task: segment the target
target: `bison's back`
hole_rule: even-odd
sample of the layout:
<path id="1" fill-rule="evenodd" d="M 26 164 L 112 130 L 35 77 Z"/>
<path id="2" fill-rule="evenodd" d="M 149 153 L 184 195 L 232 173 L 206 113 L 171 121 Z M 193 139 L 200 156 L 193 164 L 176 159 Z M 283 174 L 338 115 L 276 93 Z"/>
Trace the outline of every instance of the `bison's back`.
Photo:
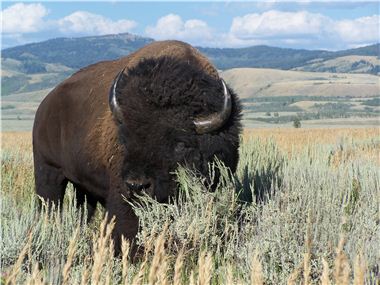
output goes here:
<path id="1" fill-rule="evenodd" d="M 33 131 L 33 145 L 35 158 L 44 160 L 51 164 L 63 169 L 70 180 L 81 180 L 85 177 L 90 179 L 96 173 L 107 173 L 110 161 L 118 151 L 117 131 L 108 102 L 109 90 L 116 75 L 124 68 L 130 68 L 136 65 L 143 59 L 151 58 L 168 57 L 176 58 L 197 66 L 213 76 L 217 77 L 217 70 L 198 51 L 189 45 L 178 41 L 165 41 L 153 43 L 128 56 L 112 61 L 105 61 L 94 64 L 80 70 L 64 81 L 49 93 L 40 105 L 36 113 Z"/>

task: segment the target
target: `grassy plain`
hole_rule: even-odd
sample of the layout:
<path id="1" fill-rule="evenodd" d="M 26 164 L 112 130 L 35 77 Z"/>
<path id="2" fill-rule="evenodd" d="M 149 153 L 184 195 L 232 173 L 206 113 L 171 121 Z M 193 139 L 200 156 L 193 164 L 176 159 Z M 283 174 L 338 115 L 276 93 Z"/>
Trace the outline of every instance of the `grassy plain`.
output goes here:
<path id="1" fill-rule="evenodd" d="M 309 72 L 256 68 L 234 68 L 222 72 L 221 75 L 232 88 L 236 91 L 240 98 L 260 97 L 281 96 L 310 96 L 333 97 L 373 97 L 379 95 L 379 85 L 380 87 L 379 77 L 375 75 L 363 74 L 336 73 L 322 72 Z"/>
<path id="2" fill-rule="evenodd" d="M 380 284 L 380 212 L 380 143 L 379 128 L 352 129 L 290 129 L 244 130 L 238 170 L 232 178 L 224 165 L 215 163 L 223 176 L 215 193 L 208 192 L 199 179 L 186 169 L 179 168 L 177 176 L 181 197 L 170 205 L 161 205 L 142 196 L 142 204 L 134 208 L 142 223 L 137 242 L 144 248 L 143 256 L 132 264 L 128 257 L 128 245 L 124 244 L 124 255 L 120 258 L 113 258 L 110 230 L 102 223 L 104 212 L 100 209 L 91 224 L 81 223 L 83 212 L 76 209 L 73 191 L 69 190 L 61 214 L 57 211 L 49 215 L 45 211 L 37 212 L 37 200 L 33 192 L 33 174 L 30 132 L 2 133 L 1 204 L 1 235 L 0 248 L 2 281 L 12 284 L 192 284 Z"/>
<path id="3" fill-rule="evenodd" d="M 349 56 L 343 56 L 328 60 L 313 60 L 308 64 L 301 67 L 295 68 L 292 70 L 304 71 L 323 72 L 328 71 L 332 71 L 342 73 L 348 72 L 353 73 L 368 73 L 375 65 L 380 66 L 380 59 L 375 56 L 363 56 L 351 55 Z"/>
<path id="4" fill-rule="evenodd" d="M 243 120 L 244 126 L 248 128 L 264 128 L 291 127 L 294 118 L 298 117 L 302 122 L 302 126 L 309 127 L 333 127 L 346 126 L 350 127 L 375 126 L 380 123 L 380 103 L 375 101 L 380 95 L 380 82 L 378 76 L 369 74 L 334 73 L 322 72 L 308 72 L 259 68 L 236 68 L 220 72 L 225 81 L 238 93 L 241 99 L 244 111 Z M 2 97 L 2 111 L 1 115 L 3 131 L 24 131 L 31 130 L 35 113 L 39 104 L 51 90 L 41 86 L 38 90 L 29 92 L 11 93 Z M 36 82 L 41 79 L 38 74 L 33 77 Z"/>

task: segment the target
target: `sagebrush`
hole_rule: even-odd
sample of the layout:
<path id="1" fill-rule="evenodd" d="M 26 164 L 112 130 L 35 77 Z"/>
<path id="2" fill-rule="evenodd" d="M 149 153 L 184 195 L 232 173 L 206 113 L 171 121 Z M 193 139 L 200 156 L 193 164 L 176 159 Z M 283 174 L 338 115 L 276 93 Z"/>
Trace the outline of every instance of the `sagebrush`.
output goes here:
<path id="1" fill-rule="evenodd" d="M 105 212 L 100 208 L 91 224 L 86 224 L 86 210 L 76 208 L 73 189 L 69 190 L 61 208 L 49 213 L 37 210 L 37 198 L 34 193 L 32 158 L 29 148 L 16 141 L 2 148 L 1 210 L 1 240 L 0 245 L 2 281 L 6 283 L 56 284 L 290 284 L 378 284 L 380 257 L 380 176 L 377 158 L 370 159 L 373 154 L 379 154 L 379 139 L 371 129 L 369 136 L 346 136 L 333 143 L 306 143 L 301 147 L 290 138 L 282 138 L 288 145 L 276 139 L 262 139 L 250 136 L 243 139 L 237 173 L 233 174 L 218 161 L 210 165 L 210 176 L 219 171 L 222 175 L 215 193 L 205 187 L 201 177 L 182 167 L 176 170 L 180 196 L 169 204 L 160 204 L 145 196 L 141 197 L 139 204 L 134 205 L 141 227 L 136 241 L 141 248 L 141 255 L 133 261 L 128 256 L 130 246 L 126 240 L 123 244 L 123 256 L 115 258 L 110 237 L 112 226 L 104 222 Z"/>

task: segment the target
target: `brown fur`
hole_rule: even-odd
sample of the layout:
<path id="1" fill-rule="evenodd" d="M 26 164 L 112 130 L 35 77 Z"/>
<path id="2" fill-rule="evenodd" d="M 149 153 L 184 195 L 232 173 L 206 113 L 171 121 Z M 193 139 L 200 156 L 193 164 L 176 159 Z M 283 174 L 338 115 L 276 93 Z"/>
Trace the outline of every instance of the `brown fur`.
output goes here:
<path id="1" fill-rule="evenodd" d="M 122 195 L 130 199 L 133 194 L 124 181 L 131 175 L 131 168 L 136 167 L 144 168 L 151 161 L 147 156 L 147 152 L 162 154 L 172 151 L 176 144 L 172 146 L 166 142 L 175 142 L 180 135 L 188 146 L 189 156 L 185 159 L 190 160 L 197 156 L 205 160 L 195 164 L 204 165 L 216 155 L 234 170 L 237 162 L 238 135 L 240 131 L 240 107 L 235 96 L 235 103 L 232 117 L 219 133 L 196 135 L 192 127 L 188 128 L 192 121 L 185 118 L 179 130 L 172 130 L 168 124 L 162 124 L 161 114 L 166 111 L 164 103 L 160 112 L 158 104 L 151 114 L 152 123 L 142 125 L 133 123 L 134 118 L 131 114 L 139 108 L 146 111 L 145 102 L 139 102 L 145 97 L 136 90 L 124 90 L 125 94 L 121 103 L 126 104 L 124 109 L 132 108 L 127 101 L 138 101 L 136 107 L 125 114 L 125 124 L 117 125 L 108 104 L 109 90 L 116 75 L 124 68 L 135 71 L 135 76 L 131 73 L 128 78 L 135 78 L 138 87 L 140 69 L 156 63 L 147 59 L 158 59 L 157 64 L 172 66 L 178 69 L 178 76 L 181 76 L 180 68 L 185 68 L 189 78 L 195 76 L 205 84 L 211 84 L 216 93 L 203 103 L 203 109 L 193 112 L 207 112 L 207 105 L 217 108 L 221 92 L 220 81 L 216 70 L 209 61 L 190 45 L 177 41 L 164 41 L 153 43 L 126 57 L 114 61 L 100 62 L 82 69 L 60 84 L 44 99 L 37 111 L 33 131 L 33 148 L 35 168 L 36 193 L 52 203 L 62 202 L 67 182 L 73 183 L 76 189 L 79 204 L 83 204 L 86 196 L 90 217 L 98 201 L 108 210 L 110 217 L 116 215 L 116 224 L 114 234 L 116 248 L 118 252 L 121 234 L 133 240 L 138 228 L 138 221 L 131 208 L 123 199 Z M 126 136 L 127 133 L 138 132 L 139 128 L 143 135 L 155 132 L 152 136 L 153 143 Z M 155 174 L 161 177 L 172 168 L 176 161 L 166 165 L 166 161 L 160 158 L 156 163 L 163 163 L 163 174 Z M 174 185 L 165 178 L 166 188 L 159 193 L 163 202 L 168 194 L 165 189 Z M 165 121 L 181 115 L 184 108 L 174 106 L 171 111 L 174 115 Z M 157 88 L 163 86 L 166 79 L 158 76 Z M 162 129 L 151 129 L 156 122 Z"/>

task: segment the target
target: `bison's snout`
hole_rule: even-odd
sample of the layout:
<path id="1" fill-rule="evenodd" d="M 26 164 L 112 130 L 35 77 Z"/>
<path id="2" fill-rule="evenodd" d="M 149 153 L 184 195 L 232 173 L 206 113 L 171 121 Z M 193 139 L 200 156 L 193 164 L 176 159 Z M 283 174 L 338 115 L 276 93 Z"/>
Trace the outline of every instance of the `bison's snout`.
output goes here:
<path id="1" fill-rule="evenodd" d="M 154 197 L 153 183 L 149 180 L 133 180 L 129 179 L 125 181 L 125 182 L 128 188 L 132 191 L 139 194 L 142 192 L 144 192 L 149 195 L 149 196 Z"/>
<path id="2" fill-rule="evenodd" d="M 135 191 L 139 191 L 150 188 L 151 184 L 149 183 L 142 184 L 133 182 L 126 182 L 127 186 L 132 190 Z"/>

